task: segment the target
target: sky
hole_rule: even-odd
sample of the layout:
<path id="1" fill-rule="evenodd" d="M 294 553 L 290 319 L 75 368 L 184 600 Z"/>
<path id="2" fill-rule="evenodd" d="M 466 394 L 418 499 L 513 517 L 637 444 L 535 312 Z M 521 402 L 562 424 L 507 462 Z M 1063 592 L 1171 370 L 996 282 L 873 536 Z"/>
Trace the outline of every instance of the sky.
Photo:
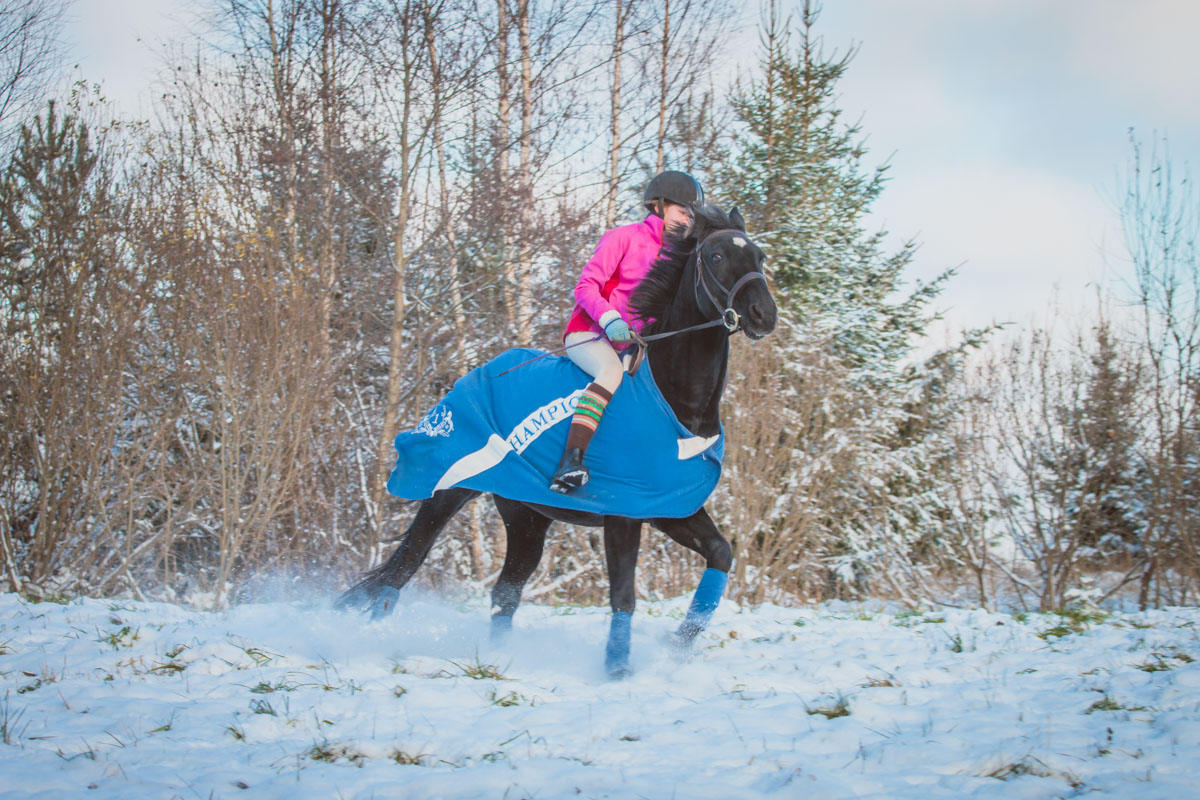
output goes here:
<path id="1" fill-rule="evenodd" d="M 156 88 L 161 92 L 157 77 L 164 64 L 164 54 L 167 43 L 188 37 L 195 20 L 188 3 L 183 0 L 74 0 L 63 35 L 68 46 L 67 61 L 72 69 L 72 78 L 102 84 L 106 98 L 124 112 L 135 116 L 146 117 L 151 109 Z"/>
<path id="2" fill-rule="evenodd" d="M 911 237 L 921 244 L 910 276 L 926 280 L 953 266 L 960 270 L 937 303 L 952 330 L 995 322 L 1044 323 L 1053 297 L 1068 314 L 1094 308 L 1095 285 L 1128 273 L 1116 209 L 1121 173 L 1130 158 L 1130 128 L 1145 142 L 1165 133 L 1176 165 L 1200 163 L 1200 49 L 1193 41 L 1200 24 L 1200 3 L 1184 0 L 826 0 L 816 27 L 830 51 L 858 50 L 840 86 L 840 104 L 849 119 L 860 120 L 869 150 L 868 164 L 889 162 L 891 183 L 877 203 L 871 225 L 889 230 L 894 244 Z M 190 12 L 182 0 L 77 0 L 66 35 L 81 76 L 103 81 L 108 96 L 130 112 L 147 114 L 163 41 L 185 34 Z M 750 10 L 743 18 L 752 27 L 758 16 Z M 730 70 L 752 66 L 730 59 Z"/>
<path id="3" fill-rule="evenodd" d="M 889 161 L 891 182 L 876 206 L 878 224 L 899 238 L 912 237 L 921 243 L 913 275 L 928 278 L 951 266 L 960 271 L 939 301 L 951 326 L 968 327 L 992 321 L 1045 324 L 1053 297 L 1069 315 L 1095 309 L 1096 283 L 1118 290 L 1116 279 L 1129 274 L 1117 210 L 1123 173 L 1131 156 L 1130 129 L 1145 143 L 1165 133 L 1176 164 L 1200 162 L 1200 52 L 1194 34 L 1200 27 L 1200 4 L 1189 0 L 1144 0 L 1134 3 L 1111 0 L 829 0 L 816 26 L 828 48 L 859 48 L 841 85 L 841 105 L 851 119 L 860 117 L 872 158 Z"/>

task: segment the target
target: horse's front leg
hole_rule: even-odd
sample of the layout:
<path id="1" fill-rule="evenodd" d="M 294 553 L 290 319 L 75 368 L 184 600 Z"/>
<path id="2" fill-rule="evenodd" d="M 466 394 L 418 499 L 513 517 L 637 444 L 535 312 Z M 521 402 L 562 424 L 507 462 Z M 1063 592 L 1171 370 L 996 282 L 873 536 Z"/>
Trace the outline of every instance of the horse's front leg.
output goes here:
<path id="1" fill-rule="evenodd" d="M 673 637 L 673 644 L 682 656 L 689 653 L 696 637 L 706 628 L 724 593 L 732 563 L 732 551 L 729 544 L 705 510 L 702 508 L 690 517 L 682 519 L 658 519 L 653 524 L 675 541 L 703 556 L 706 562 L 706 569 L 694 594 L 688 612 Z"/>
<path id="2" fill-rule="evenodd" d="M 640 545 L 642 521 L 610 516 L 605 518 L 604 531 L 605 554 L 610 584 L 610 599 L 612 611 L 609 634 L 605 655 L 605 667 L 611 679 L 625 679 L 632 673 L 629 666 L 632 614 L 636 605 L 635 580 L 638 553 Z"/>

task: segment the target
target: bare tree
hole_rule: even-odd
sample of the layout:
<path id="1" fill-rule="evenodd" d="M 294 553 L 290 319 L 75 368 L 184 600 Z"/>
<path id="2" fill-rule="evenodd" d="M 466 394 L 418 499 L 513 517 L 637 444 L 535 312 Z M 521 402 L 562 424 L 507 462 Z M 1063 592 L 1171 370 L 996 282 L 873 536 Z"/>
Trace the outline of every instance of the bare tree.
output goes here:
<path id="1" fill-rule="evenodd" d="M 531 40 L 531 0 L 517 0 L 517 19 L 520 56 L 521 108 L 520 156 L 517 196 L 520 210 L 521 232 L 519 251 L 516 266 L 516 303 L 517 343 L 522 346 L 530 346 L 532 338 L 531 323 L 532 314 L 532 223 L 534 196 L 533 191 L 533 119 L 535 108 L 533 85 L 533 44 Z"/>
<path id="2" fill-rule="evenodd" d="M 47 95 L 58 78 L 63 46 L 59 33 L 70 0 L 0 0 L 0 140 L 7 139 L 25 118 L 46 101 Z"/>
<path id="3" fill-rule="evenodd" d="M 1135 138 L 1120 209 L 1126 247 L 1134 269 L 1133 294 L 1142 312 L 1142 344 L 1150 365 L 1150 388 L 1153 432 L 1145 450 L 1152 477 L 1149 526 L 1146 539 L 1151 552 L 1142 581 L 1141 603 L 1183 603 L 1200 588 L 1200 477 L 1196 465 L 1200 460 L 1200 193 L 1186 170 L 1172 160 L 1165 136 L 1148 151 Z"/>
<path id="4" fill-rule="evenodd" d="M 993 609 L 1002 575 L 994 563 L 993 549 L 1000 536 L 992 523 L 997 512 L 988 478 L 988 450 L 992 420 L 987 398 L 976 393 L 972 384 L 962 381 L 959 385 L 960 395 L 959 402 L 966 408 L 954 421 L 952 451 L 958 463 L 958 478 L 944 487 L 943 501 L 945 533 L 935 557 L 940 573 L 954 586 L 960 586 L 966 578 L 973 582 L 979 607 Z M 925 596 L 937 600 L 937 588 L 922 580 Z"/>
<path id="5" fill-rule="evenodd" d="M 431 73 L 431 126 L 436 164 L 440 218 L 439 225 L 449 251 L 447 261 L 451 300 L 451 312 L 454 322 L 457 375 L 465 374 L 468 368 L 466 351 L 467 333 L 460 266 L 461 255 L 452 213 L 450 188 L 447 175 L 449 169 L 445 137 L 446 106 L 452 97 L 450 89 L 453 79 L 449 76 L 444 57 L 439 54 L 439 37 L 436 27 L 438 22 L 430 6 L 424 10 L 425 20 L 425 37 Z"/>
<path id="6" fill-rule="evenodd" d="M 123 247 L 129 202 L 114 191 L 117 170 L 103 130 L 93 131 L 78 114 L 86 98 L 75 96 L 65 110 L 53 102 L 26 127 L 0 182 L 0 318 L 4 324 L 0 354 L 0 449 L 0 548 L 10 586 L 15 590 L 45 583 L 69 567 L 77 581 L 97 577 L 97 552 L 107 547 L 119 553 L 121 540 L 128 529 L 116 509 L 127 495 L 123 469 L 139 459 L 141 451 L 124 447 L 126 392 L 137 352 L 138 330 L 147 299 L 145 277 L 132 269 Z"/>
<path id="7" fill-rule="evenodd" d="M 640 149 L 653 149 L 653 172 L 674 168 L 710 176 L 712 165 L 719 162 L 721 148 L 713 146 L 726 135 L 724 117 L 714 112 L 710 64 L 720 61 L 730 25 L 737 16 L 737 9 L 726 0 L 665 0 L 647 5 L 645 18 L 638 25 L 645 29 L 644 45 L 638 53 L 639 68 L 646 78 L 638 83 L 646 98 L 645 107 L 654 116 L 641 121 L 642 130 L 654 129 L 654 141 L 639 141 Z M 703 151 L 713 160 L 709 164 L 703 156 L 697 157 Z M 645 162 L 645 158 L 639 151 L 638 160 Z"/>
<path id="8" fill-rule="evenodd" d="M 983 427 L 984 439 L 972 450 L 964 450 L 963 477 L 957 482 L 964 492 L 950 505 L 948 545 L 952 555 L 975 571 L 982 593 L 985 571 L 996 571 L 1025 604 L 1043 611 L 1060 609 L 1081 598 L 1081 590 L 1100 589 L 1096 600 L 1112 595 L 1144 571 L 1145 502 L 1135 444 L 1146 424 L 1136 392 L 1144 381 L 1135 355 L 1119 348 L 1103 317 L 1090 337 L 1081 334 L 1065 344 L 1049 329 L 1030 330 L 978 365 L 972 382 L 987 414 Z M 986 554 L 987 528 L 1003 535 L 1016 549 L 1010 557 Z M 986 476 L 986 485 L 976 485 L 979 475 Z"/>
<path id="9" fill-rule="evenodd" d="M 318 167 L 318 191 L 320 199 L 318 242 L 317 246 L 318 272 L 320 284 L 320 329 L 324 337 L 321 345 L 324 357 L 330 353 L 329 340 L 338 281 L 338 266 L 335 254 L 335 185 L 337 177 L 337 150 L 339 145 L 340 117 L 346 110 L 341 97 L 342 71 L 344 67 L 344 35 L 342 31 L 345 21 L 341 0 L 321 0 L 318 8 L 320 57 L 317 79 L 320 111 L 320 161 Z"/>
<path id="10" fill-rule="evenodd" d="M 190 401 L 181 413 L 164 404 L 159 413 L 190 416 L 185 429 L 196 430 L 176 445 L 182 478 L 175 487 L 195 514 L 172 516 L 177 545 L 164 552 L 164 561 L 185 562 L 216 599 L 241 584 L 264 562 L 294 575 L 317 550 L 330 554 L 369 547 L 376 438 L 369 432 L 382 416 L 379 348 L 364 346 L 363 337 L 387 335 L 388 296 L 378 291 L 382 277 L 390 277 L 391 192 L 387 149 L 361 115 L 364 61 L 348 6 L 330 1 L 230 3 L 220 18 L 222 35 L 175 75 L 175 91 L 163 101 L 164 130 L 149 150 L 178 177 L 170 201 L 189 210 L 183 219 L 167 218 L 163 209 L 149 210 L 145 228 L 201 232 L 190 247 L 150 241 L 142 245 L 149 257 L 170 264 L 174 282 L 183 286 L 158 305 L 172 320 L 166 353 L 188 353 L 193 366 L 173 371 Z"/>
<path id="11" fill-rule="evenodd" d="M 622 78 L 621 69 L 625 46 L 626 25 L 637 0 L 617 0 L 615 10 L 615 29 L 613 37 L 610 97 L 610 138 L 608 172 L 606 177 L 605 228 L 615 227 L 617 214 L 617 199 L 620 179 L 621 145 L 621 100 Z"/>
<path id="12" fill-rule="evenodd" d="M 642 151 L 653 147 L 653 174 L 668 168 L 683 170 L 707 180 L 716 176 L 724 166 L 728 152 L 729 124 L 726 103 L 718 101 L 711 65 L 722 60 L 728 29 L 738 11 L 726 0 L 665 0 L 643 6 L 647 16 L 638 23 L 645 28 L 645 46 L 638 51 L 639 70 L 647 76 L 638 85 L 646 95 L 643 103 L 655 116 L 642 122 L 643 129 L 655 126 L 654 142 L 639 141 Z M 636 157 L 645 172 L 652 167 L 640 151 Z"/>
<path id="13" fill-rule="evenodd" d="M 497 0 L 497 32 L 495 42 L 496 48 L 497 110 L 495 123 L 494 146 L 496 153 L 496 175 L 495 184 L 502 194 L 500 200 L 503 204 L 509 197 L 511 130 L 511 85 L 509 55 L 509 43 L 511 23 L 509 0 Z M 517 265 L 511 254 L 512 240 L 511 227 L 503 222 L 501 257 L 504 279 L 502 287 L 506 321 L 511 331 L 518 328 Z M 500 208 L 503 219 L 508 217 L 507 208 L 501 204 Z M 528 8 L 526 4 L 524 15 L 527 19 Z"/>
<path id="14" fill-rule="evenodd" d="M 659 91 L 659 99 L 658 120 L 656 141 L 655 174 L 664 171 L 667 116 L 667 102 L 668 88 L 671 75 L 668 65 L 670 57 L 671 17 L 671 0 L 664 0 L 662 14 L 662 32 L 660 40 Z"/>
<path id="15" fill-rule="evenodd" d="M 376 10 L 375 27 L 363 44 L 365 48 L 376 51 L 375 70 L 378 98 L 393 127 L 398 168 L 391 226 L 391 246 L 394 269 L 387 386 L 382 427 L 378 441 L 371 497 L 375 536 L 382 529 L 387 480 L 394 462 L 393 442 L 401 412 L 401 401 L 411 363 L 406 340 L 410 325 L 407 316 L 410 221 L 417 194 L 417 181 L 428 152 L 428 139 L 436 117 L 427 113 L 424 100 L 430 76 L 430 50 L 424 38 L 433 25 L 423 12 L 422 5 L 404 0 L 383 0 Z"/>
<path id="16" fill-rule="evenodd" d="M 783 318 L 774 335 L 795 343 L 791 347 L 737 342 L 729 389 L 727 432 L 729 438 L 724 475 L 715 508 L 739 555 L 735 561 L 736 595 L 752 603 L 823 599 L 829 591 L 829 559 L 836 554 L 837 533 L 828 518 L 848 473 L 853 471 L 861 442 L 838 432 L 848 422 L 843 413 L 858 404 L 847 371 L 835 362 L 821 338 Z"/>

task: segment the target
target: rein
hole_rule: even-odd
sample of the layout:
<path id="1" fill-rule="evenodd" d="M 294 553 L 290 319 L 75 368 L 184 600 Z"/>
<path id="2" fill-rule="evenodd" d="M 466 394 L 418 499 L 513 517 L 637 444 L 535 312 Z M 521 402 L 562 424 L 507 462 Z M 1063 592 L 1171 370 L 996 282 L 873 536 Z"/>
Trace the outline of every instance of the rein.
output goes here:
<path id="1" fill-rule="evenodd" d="M 695 250 L 698 266 L 695 272 L 693 291 L 697 306 L 701 306 L 699 292 L 702 288 L 706 297 L 720 315 L 715 319 L 680 329 L 644 336 L 631 329 L 634 343 L 638 349 L 628 373 L 635 374 L 643 361 L 646 349 L 650 343 L 678 335 L 723 325 L 731 335 L 742 328 L 740 316 L 732 306 L 737 293 L 750 281 L 756 279 L 766 282 L 765 274 L 757 270 L 746 273 L 727 291 L 705 262 L 702 246 L 714 235 L 728 229 L 722 229 L 710 233 L 696 245 Z M 605 337 L 598 333 L 594 338 L 553 349 L 511 367 L 495 376 L 499 377 L 548 356 L 563 353 L 572 348 L 597 341 Z M 709 278 L 725 296 L 724 308 L 718 301 L 703 278 Z"/>

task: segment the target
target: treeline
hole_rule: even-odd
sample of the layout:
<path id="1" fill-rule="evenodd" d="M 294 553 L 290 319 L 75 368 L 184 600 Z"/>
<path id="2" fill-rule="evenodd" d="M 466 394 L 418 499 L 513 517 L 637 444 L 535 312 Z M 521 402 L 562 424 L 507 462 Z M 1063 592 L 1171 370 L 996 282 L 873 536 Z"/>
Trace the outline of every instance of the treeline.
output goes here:
<path id="1" fill-rule="evenodd" d="M 509 346 L 557 344 L 579 270 L 604 228 L 639 217 L 640 186 L 659 169 L 678 168 L 697 174 L 718 204 L 739 206 L 769 258 L 769 274 L 784 314 L 777 334 L 753 346 L 738 339 L 727 397 L 727 471 L 710 507 L 736 550 L 734 596 L 753 603 L 886 594 L 913 601 L 992 602 L 1009 596 L 1045 609 L 1134 587 L 1145 604 L 1192 602 L 1197 588 L 1197 329 L 1196 192 L 1160 158 L 1135 154 L 1125 217 L 1143 326 L 1135 335 L 1103 319 L 1071 348 L 1037 332 L 983 352 L 986 329 L 933 356 L 915 357 L 945 275 L 927 286 L 906 280 L 915 243 L 891 251 L 866 217 L 886 183 L 886 166 L 869 165 L 862 132 L 837 109 L 836 85 L 853 60 L 820 40 L 817 10 L 806 3 L 794 19 L 762 9 L 757 64 L 730 89 L 718 85 L 741 55 L 722 50 L 741 16 L 728 0 L 547 0 L 241 0 L 224 4 L 203 37 L 180 45 L 153 123 L 118 122 L 86 85 L 18 120 L 0 186 L 0 454 L 0 544 L 6 588 L 20 592 L 79 591 L 227 603 L 281 583 L 333 588 L 380 559 L 414 511 L 385 492 L 395 433 L 413 426 L 462 374 Z M 503 529 L 489 503 L 480 499 L 453 525 L 422 577 L 456 587 L 489 584 L 503 560 Z M 557 525 L 529 596 L 596 601 L 605 595 L 600 532 Z M 702 565 L 653 534 L 644 541 L 638 590 L 647 597 L 691 589 Z"/>

